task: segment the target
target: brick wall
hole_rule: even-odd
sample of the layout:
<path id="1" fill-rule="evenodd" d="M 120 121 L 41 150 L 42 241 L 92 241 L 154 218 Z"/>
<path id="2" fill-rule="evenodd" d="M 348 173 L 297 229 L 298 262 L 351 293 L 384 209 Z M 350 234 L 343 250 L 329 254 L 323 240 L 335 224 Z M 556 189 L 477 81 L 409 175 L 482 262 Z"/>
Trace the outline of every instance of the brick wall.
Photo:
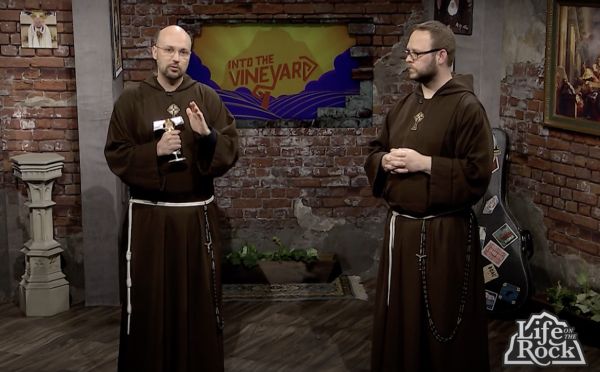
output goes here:
<path id="1" fill-rule="evenodd" d="M 0 104 L 0 162 L 2 169 L 0 181 L 5 188 L 14 187 L 9 157 L 24 152 L 55 152 L 65 157 L 64 175 L 55 184 L 53 199 L 58 203 L 54 209 L 56 237 L 63 237 L 81 230 L 80 191 L 77 120 L 71 2 L 66 0 L 26 1 L 0 2 Z M 240 129 L 242 154 L 239 164 L 225 177 L 217 181 L 221 206 L 233 225 L 242 225 L 247 218 L 286 223 L 293 218 L 293 202 L 300 197 L 316 216 L 344 217 L 350 219 L 374 215 L 381 212 L 376 201 L 371 197 L 362 167 L 366 153 L 366 145 L 376 134 L 376 128 L 350 129 L 283 128 Z M 404 36 L 404 23 L 416 13 L 422 15 L 422 0 L 361 2 L 354 0 L 322 2 L 256 1 L 251 3 L 239 1 L 215 1 L 208 5 L 203 2 L 169 0 L 160 4 L 143 1 L 121 0 L 122 39 L 124 62 L 124 79 L 127 84 L 144 78 L 155 68 L 149 52 L 152 36 L 163 26 L 196 17 L 216 22 L 234 19 L 248 22 L 329 19 L 371 19 L 373 27 L 353 31 L 358 45 L 370 47 L 373 61 L 389 53 L 393 45 Z M 20 11 L 40 9 L 57 12 L 58 49 L 30 49 L 20 47 Z M 374 96 L 374 124 L 380 123 L 384 112 L 397 98 L 399 86 L 395 85 Z"/>
<path id="2" fill-rule="evenodd" d="M 570 253 L 576 253 L 598 257 L 600 252 L 600 137 L 555 129 L 543 125 L 544 85 L 544 68 L 542 64 L 518 63 L 511 66 L 511 71 L 501 83 L 501 120 L 503 128 L 507 130 L 512 141 L 509 183 L 510 191 L 527 195 L 544 214 L 544 222 L 551 251 L 559 255 Z"/>
<path id="3" fill-rule="evenodd" d="M 294 201 L 300 199 L 318 216 L 345 218 L 351 221 L 359 217 L 374 216 L 381 213 L 380 205 L 371 195 L 363 168 L 368 143 L 376 134 L 376 128 L 353 129 L 343 128 L 258 128 L 239 130 L 241 137 L 241 157 L 239 163 L 224 177 L 216 181 L 219 204 L 233 227 L 244 225 L 249 220 L 267 221 L 276 224 L 289 225 L 295 217 L 293 210 Z M 161 28 L 168 24 L 176 24 L 182 20 L 196 19 L 201 22 L 213 23 L 232 21 L 253 23 L 278 21 L 309 22 L 333 19 L 350 23 L 356 18 L 369 19 L 372 26 L 357 25 L 349 30 L 359 46 L 369 47 L 374 61 L 389 52 L 394 44 L 398 43 L 404 32 L 403 25 L 415 12 L 422 12 L 421 0 L 400 2 L 392 1 L 362 2 L 356 0 L 323 2 L 319 1 L 297 3 L 282 0 L 245 2 L 215 1 L 210 5 L 196 4 L 192 1 L 170 1 L 166 4 L 150 4 L 140 1 L 123 1 L 121 7 L 124 66 L 124 81 L 129 82 L 143 80 L 155 68 L 149 50 L 152 36 Z M 391 96 L 399 92 L 387 91 L 390 97 L 375 96 L 374 103 L 375 123 L 381 122 L 381 114 L 394 100 Z"/>
<path id="4" fill-rule="evenodd" d="M 25 152 L 55 152 L 65 157 L 63 176 L 55 183 L 53 198 L 57 203 L 54 209 L 55 234 L 60 237 L 81 230 L 77 119 L 73 40 L 73 27 L 70 1 L 29 1 L 0 1 L 0 157 L 2 174 L 0 181 L 3 187 L 15 187 L 12 179 L 10 157 Z M 34 49 L 21 47 L 20 24 L 20 10 L 37 10 L 56 11 L 58 49 Z"/>

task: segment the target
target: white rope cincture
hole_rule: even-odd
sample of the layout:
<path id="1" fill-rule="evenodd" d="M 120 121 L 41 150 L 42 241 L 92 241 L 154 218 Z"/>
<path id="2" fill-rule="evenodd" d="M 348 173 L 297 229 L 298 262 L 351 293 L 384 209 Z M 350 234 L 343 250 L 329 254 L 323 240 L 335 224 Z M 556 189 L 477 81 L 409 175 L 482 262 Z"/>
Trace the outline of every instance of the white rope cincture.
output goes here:
<path id="1" fill-rule="evenodd" d="M 155 206 L 178 207 L 205 206 L 214 201 L 214 196 L 212 196 L 208 199 L 203 201 L 191 202 L 183 202 L 181 203 L 153 201 L 131 198 L 129 201 L 128 215 L 129 214 L 127 247 L 126 256 L 126 271 L 127 279 L 126 277 L 127 297 L 127 335 L 130 335 L 130 327 L 132 311 L 131 294 L 132 285 L 131 270 L 131 261 L 132 257 L 131 246 L 131 234 L 133 221 L 132 210 L 133 204 L 139 204 Z"/>
<path id="2" fill-rule="evenodd" d="M 389 302 L 391 287 L 392 263 L 392 257 L 393 247 L 395 243 L 395 222 L 397 217 L 399 216 L 410 219 L 417 220 L 427 220 L 441 216 L 443 214 L 437 215 L 429 215 L 422 217 L 416 217 L 406 214 L 402 214 L 392 210 L 392 215 L 390 219 L 390 223 L 389 227 L 390 233 L 388 250 L 389 254 L 388 263 L 388 277 L 387 300 L 387 306 L 389 306 Z M 419 255 L 416 256 L 419 257 Z"/>
<path id="3" fill-rule="evenodd" d="M 391 287 L 392 263 L 392 255 L 395 237 L 395 222 L 396 218 L 399 214 L 392 210 L 392 215 L 390 219 L 389 231 L 388 258 L 388 275 L 387 298 L 387 305 L 389 308 L 389 303 Z"/>
<path id="4" fill-rule="evenodd" d="M 132 207 L 133 203 L 131 199 L 129 203 L 128 213 L 129 217 L 128 228 L 128 239 L 126 257 L 126 264 L 127 278 L 126 282 L 127 292 L 127 336 L 130 332 L 130 323 L 132 310 L 131 299 L 131 289 L 132 285 L 131 274 L 131 256 L 132 258 L 131 249 L 131 241 L 132 219 Z"/>

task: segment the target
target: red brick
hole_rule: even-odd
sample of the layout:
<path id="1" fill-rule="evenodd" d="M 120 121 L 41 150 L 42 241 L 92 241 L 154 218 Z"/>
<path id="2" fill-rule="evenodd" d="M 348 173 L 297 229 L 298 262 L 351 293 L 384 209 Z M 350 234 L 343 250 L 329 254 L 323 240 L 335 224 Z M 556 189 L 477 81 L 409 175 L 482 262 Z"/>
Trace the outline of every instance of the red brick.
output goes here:
<path id="1" fill-rule="evenodd" d="M 578 209 L 578 204 L 575 202 L 571 201 L 567 201 L 565 204 L 565 210 L 572 213 L 577 213 Z"/>
<path id="2" fill-rule="evenodd" d="M 336 13 L 349 14 L 363 14 L 365 11 L 364 6 L 361 5 L 363 4 L 350 4 L 338 3 L 336 4 L 335 5 L 335 11 Z"/>
<path id="3" fill-rule="evenodd" d="M 261 208 L 262 206 L 262 201 L 259 199 L 245 199 L 239 198 L 241 199 L 234 199 L 232 200 L 232 204 L 233 208 Z"/>
<path id="4" fill-rule="evenodd" d="M 289 199 L 274 198 L 272 199 L 266 199 L 262 201 L 262 207 L 270 209 L 275 208 L 291 208 L 292 206 L 292 201 Z"/>
<path id="5" fill-rule="evenodd" d="M 568 165 L 562 164 L 558 164 L 554 163 L 552 167 L 552 168 L 556 173 L 571 177 L 575 176 L 575 167 Z"/>
<path id="6" fill-rule="evenodd" d="M 571 143 L 570 146 L 569 150 L 574 153 L 577 154 L 584 155 L 588 155 L 589 151 L 589 147 L 586 145 L 578 143 Z"/>
<path id="7" fill-rule="evenodd" d="M 34 89 L 42 91 L 62 91 L 66 90 L 66 82 L 64 81 L 52 80 L 43 80 L 39 81 L 35 81 L 34 84 Z"/>
<path id="8" fill-rule="evenodd" d="M 314 4 L 313 5 L 315 14 L 316 13 L 321 14 L 325 13 L 329 13 L 333 12 L 334 8 L 333 4 L 327 3 L 316 3 Z"/>
<path id="9" fill-rule="evenodd" d="M 319 179 L 311 178 L 297 178 L 290 180 L 290 184 L 295 187 L 320 187 L 320 181 Z"/>
<path id="10" fill-rule="evenodd" d="M 589 193 L 578 191 L 573 191 L 573 200 L 578 202 L 580 203 L 584 203 L 590 205 L 594 205 L 598 202 L 598 198 L 596 194 Z"/>
<path id="11" fill-rule="evenodd" d="M 3 66 L 3 68 L 16 67 L 25 68 L 30 66 L 30 63 L 31 59 L 20 58 L 8 57 L 0 57 L 0 66 Z"/>
<path id="12" fill-rule="evenodd" d="M 598 145 L 594 146 L 591 146 L 589 149 L 589 157 L 597 159 L 600 159 L 600 146 Z"/>
<path id="13" fill-rule="evenodd" d="M 56 130 L 35 130 L 33 134 L 33 139 L 36 140 L 47 140 L 64 139 L 65 137 L 65 133 L 64 131 Z"/>
<path id="14" fill-rule="evenodd" d="M 572 245 L 573 239 L 573 238 L 568 236 L 553 229 L 550 229 L 548 235 L 548 239 L 555 242 L 561 243 L 567 245 Z"/>
<path id="15" fill-rule="evenodd" d="M 598 220 L 591 217 L 584 216 L 580 215 L 573 215 L 572 222 L 577 225 L 593 230 L 598 230 Z"/>
<path id="16" fill-rule="evenodd" d="M 586 166 L 591 170 L 600 170 L 600 160 L 594 159 L 587 159 Z"/>
<path id="17" fill-rule="evenodd" d="M 552 167 L 551 163 L 545 160 L 541 159 L 537 157 L 531 157 L 529 160 L 529 164 L 528 164 L 530 167 L 539 169 L 544 170 L 548 170 L 552 168 Z"/>
<path id="18" fill-rule="evenodd" d="M 537 89 L 533 91 L 533 98 L 536 100 L 543 102 L 545 101 L 545 94 L 544 90 L 540 89 Z"/>
<path id="19" fill-rule="evenodd" d="M 578 240 L 575 245 L 576 249 L 584 252 L 594 256 L 599 256 L 600 254 L 600 244 L 596 242 L 587 241 L 583 240 Z"/>
<path id="20" fill-rule="evenodd" d="M 571 223 L 573 218 L 575 215 L 553 208 L 549 208 L 548 211 L 548 217 L 552 219 L 568 223 Z"/>
<path id="21" fill-rule="evenodd" d="M 283 13 L 290 14 L 310 14 L 315 13 L 315 8 L 314 4 L 286 4 L 283 8 Z"/>
<path id="22" fill-rule="evenodd" d="M 65 63 L 63 58 L 55 57 L 35 57 L 27 60 L 30 62 L 31 67 L 58 67 L 62 68 L 65 67 Z"/>
<path id="23" fill-rule="evenodd" d="M 7 22 L 2 21 L 4 22 L 0 22 L 0 32 L 9 33 L 13 32 L 17 32 L 16 22 L 12 22 L 6 21 Z"/>
<path id="24" fill-rule="evenodd" d="M 579 215 L 588 216 L 588 218 L 591 214 L 591 208 L 589 205 L 579 204 L 578 209 L 578 211 L 577 211 Z"/>
<path id="25" fill-rule="evenodd" d="M 33 131 L 31 130 L 5 130 L 4 129 L 2 138 L 8 141 L 13 141 L 32 140 L 33 138 Z"/>

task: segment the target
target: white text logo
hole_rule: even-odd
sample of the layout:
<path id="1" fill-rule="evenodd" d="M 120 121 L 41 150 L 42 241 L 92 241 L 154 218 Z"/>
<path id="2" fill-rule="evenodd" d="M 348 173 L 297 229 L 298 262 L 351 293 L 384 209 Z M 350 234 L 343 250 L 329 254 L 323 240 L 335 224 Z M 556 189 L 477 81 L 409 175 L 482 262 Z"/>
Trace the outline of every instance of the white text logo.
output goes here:
<path id="1" fill-rule="evenodd" d="M 518 328 L 516 333 L 512 335 L 509 346 L 504 355 L 503 365 L 535 365 L 543 367 L 553 365 L 586 365 L 585 359 L 581 347 L 574 329 L 566 322 L 543 310 L 540 314 L 532 314 L 528 320 L 517 320 Z"/>

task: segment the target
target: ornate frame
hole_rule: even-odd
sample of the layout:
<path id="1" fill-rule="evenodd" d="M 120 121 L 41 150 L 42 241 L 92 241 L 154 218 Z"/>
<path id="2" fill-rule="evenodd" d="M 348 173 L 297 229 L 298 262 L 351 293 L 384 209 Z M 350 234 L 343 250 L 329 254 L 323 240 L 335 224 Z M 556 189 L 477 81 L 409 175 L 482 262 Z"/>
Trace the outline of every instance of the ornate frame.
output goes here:
<path id="1" fill-rule="evenodd" d="M 544 122 L 548 126 L 584 133 L 600 135 L 600 75 L 595 76 L 593 68 L 597 60 L 599 70 L 600 68 L 600 44 L 591 43 L 594 39 L 594 28 L 590 26 L 591 14 L 600 13 L 600 3 L 595 0 L 548 0 L 546 39 Z M 590 65 L 591 58 L 595 62 Z"/>

